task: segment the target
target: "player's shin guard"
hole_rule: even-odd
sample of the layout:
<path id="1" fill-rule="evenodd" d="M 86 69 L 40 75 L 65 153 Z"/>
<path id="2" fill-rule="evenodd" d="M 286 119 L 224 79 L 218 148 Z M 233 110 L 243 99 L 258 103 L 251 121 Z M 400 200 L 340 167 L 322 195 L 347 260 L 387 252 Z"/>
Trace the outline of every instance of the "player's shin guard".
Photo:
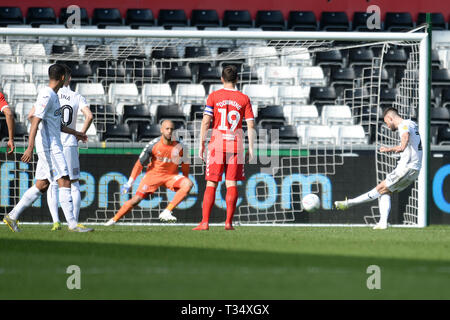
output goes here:
<path id="1" fill-rule="evenodd" d="M 78 181 L 71 183 L 71 192 L 73 203 L 73 214 L 74 218 L 78 223 L 79 214 L 81 203 L 81 201 L 80 186 Z"/>
<path id="2" fill-rule="evenodd" d="M 77 226 L 77 222 L 74 217 L 73 214 L 73 203 L 71 193 L 71 188 L 61 187 L 59 189 L 59 201 L 62 209 L 64 213 L 65 217 L 70 229 L 72 229 L 76 227 Z"/>
<path id="3" fill-rule="evenodd" d="M 227 213 L 226 224 L 232 224 L 232 220 L 236 209 L 236 205 L 238 196 L 237 186 L 232 186 L 227 188 L 226 199 Z"/>
<path id="4" fill-rule="evenodd" d="M 119 210 L 113 218 L 113 220 L 117 222 L 120 218 L 129 212 L 133 209 L 133 204 L 132 206 L 131 200 L 126 201 L 124 204 Z"/>
<path id="5" fill-rule="evenodd" d="M 379 201 L 379 205 L 380 217 L 379 224 L 382 225 L 386 226 L 387 225 L 388 217 L 390 212 L 391 206 L 391 198 L 389 194 L 384 194 L 380 196 Z"/>
<path id="6" fill-rule="evenodd" d="M 47 192 L 47 202 L 51 216 L 52 216 L 53 223 L 58 222 L 60 222 L 58 211 L 58 184 L 54 182 L 52 182 L 49 187 L 48 191 Z"/>
<path id="7" fill-rule="evenodd" d="M 348 205 L 351 206 L 367 202 L 372 201 L 380 197 L 380 193 L 378 192 L 376 188 L 375 188 L 370 191 L 353 199 L 349 199 L 348 201 Z"/>
<path id="8" fill-rule="evenodd" d="M 9 214 L 9 217 L 14 220 L 17 220 L 22 212 L 27 208 L 33 204 L 33 202 L 37 200 L 42 194 L 38 188 L 34 185 L 32 187 L 28 189 L 17 204 Z"/>
<path id="9" fill-rule="evenodd" d="M 202 223 L 208 223 L 212 208 L 215 202 L 215 198 L 216 188 L 217 187 L 207 186 L 204 194 L 202 210 Z"/>

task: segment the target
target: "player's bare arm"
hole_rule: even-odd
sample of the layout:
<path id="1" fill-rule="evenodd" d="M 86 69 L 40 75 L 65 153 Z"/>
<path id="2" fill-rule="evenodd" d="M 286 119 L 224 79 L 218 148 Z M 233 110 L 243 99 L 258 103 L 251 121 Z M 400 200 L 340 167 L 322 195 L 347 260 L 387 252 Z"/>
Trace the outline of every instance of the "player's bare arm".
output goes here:
<path id="1" fill-rule="evenodd" d="M 404 151 L 408 143 L 409 139 L 409 132 L 404 132 L 401 138 L 401 143 L 399 146 L 391 147 L 382 147 L 380 148 L 380 152 L 385 152 L 383 153 L 391 152 L 400 153 Z"/>
<path id="2" fill-rule="evenodd" d="M 248 154 L 249 152 L 248 161 L 249 162 L 251 162 L 254 157 L 254 143 L 256 134 L 255 127 L 255 121 L 253 120 L 247 120 L 248 135 L 249 145 Z"/>
<path id="3" fill-rule="evenodd" d="M 35 143 L 36 134 L 37 134 L 38 127 L 42 119 L 41 119 L 37 117 L 33 117 L 31 121 L 31 126 L 29 135 L 28 146 L 23 155 L 21 159 L 22 162 L 27 163 L 31 160 Z"/>
<path id="4" fill-rule="evenodd" d="M 78 140 L 82 140 L 80 141 L 86 142 L 88 139 L 86 134 L 85 133 L 74 130 L 66 126 L 61 126 L 61 132 L 74 135 L 77 139 Z"/>
<path id="5" fill-rule="evenodd" d="M 204 162 L 205 143 L 208 130 L 209 129 L 212 118 L 210 115 L 204 114 L 203 117 L 201 125 L 200 136 L 199 156 Z"/>
<path id="6" fill-rule="evenodd" d="M 84 120 L 83 126 L 81 130 L 82 133 L 86 134 L 87 131 L 92 123 L 93 119 L 93 115 L 89 108 L 87 107 L 85 107 L 81 109 L 81 111 L 85 117 L 85 122 Z"/>
<path id="7" fill-rule="evenodd" d="M 10 154 L 14 151 L 15 146 L 14 145 L 14 131 L 15 123 L 13 114 L 8 106 L 3 109 L 3 113 L 5 114 L 8 131 L 9 141 L 8 139 L 7 148 L 8 149 L 7 153 Z"/>

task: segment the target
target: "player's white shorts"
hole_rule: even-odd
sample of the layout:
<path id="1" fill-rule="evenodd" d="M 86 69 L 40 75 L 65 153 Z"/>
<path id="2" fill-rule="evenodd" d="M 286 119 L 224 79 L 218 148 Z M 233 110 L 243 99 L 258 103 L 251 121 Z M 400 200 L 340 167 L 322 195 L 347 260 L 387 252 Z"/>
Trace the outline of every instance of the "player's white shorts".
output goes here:
<path id="1" fill-rule="evenodd" d="M 75 180 L 79 179 L 80 173 L 80 169 L 79 156 L 78 147 L 64 147 L 63 152 L 64 152 L 64 156 L 67 164 L 70 180 Z"/>
<path id="2" fill-rule="evenodd" d="M 44 152 L 39 152 L 38 155 L 38 162 L 37 162 L 35 178 L 37 180 L 49 180 L 50 182 L 55 181 L 59 179 L 64 176 L 68 176 L 69 175 L 66 162 L 63 153 L 59 151 L 53 152 L 48 151 Z"/>
<path id="3" fill-rule="evenodd" d="M 416 180 L 419 174 L 419 170 L 409 168 L 401 167 L 402 168 L 397 168 L 386 176 L 386 185 L 388 189 L 392 192 L 399 192 L 405 189 Z"/>

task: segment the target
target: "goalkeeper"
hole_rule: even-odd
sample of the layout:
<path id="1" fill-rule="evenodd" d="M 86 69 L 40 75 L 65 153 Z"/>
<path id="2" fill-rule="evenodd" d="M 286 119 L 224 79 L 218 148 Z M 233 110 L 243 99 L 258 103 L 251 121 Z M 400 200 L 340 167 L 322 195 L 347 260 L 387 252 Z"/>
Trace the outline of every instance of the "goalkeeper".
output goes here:
<path id="1" fill-rule="evenodd" d="M 121 193 L 127 193 L 148 161 L 146 176 L 142 179 L 135 195 L 121 207 L 114 217 L 107 222 L 104 226 L 109 226 L 114 224 L 123 216 L 129 212 L 143 200 L 156 191 L 160 186 L 164 186 L 177 193 L 164 211 L 159 214 L 159 220 L 167 222 L 175 222 L 177 218 L 171 214 L 173 210 L 189 193 L 193 185 L 192 181 L 188 178 L 189 172 L 189 163 L 182 163 L 183 151 L 182 146 L 178 141 L 172 140 L 172 136 L 174 129 L 173 121 L 165 120 L 161 126 L 161 137 L 150 141 L 143 150 L 135 164 L 128 182 L 122 188 Z M 178 174 L 178 166 L 181 162 L 182 175 Z"/>

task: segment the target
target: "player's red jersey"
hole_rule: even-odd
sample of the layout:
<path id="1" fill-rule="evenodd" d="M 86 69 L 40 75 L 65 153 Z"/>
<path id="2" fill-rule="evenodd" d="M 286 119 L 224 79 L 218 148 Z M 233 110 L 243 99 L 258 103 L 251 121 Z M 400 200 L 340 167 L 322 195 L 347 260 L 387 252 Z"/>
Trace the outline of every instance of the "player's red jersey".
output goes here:
<path id="1" fill-rule="evenodd" d="M 212 136 L 208 147 L 217 151 L 222 150 L 222 152 L 238 153 L 243 152 L 243 134 L 242 127 L 243 119 L 250 120 L 254 120 L 254 116 L 249 97 L 236 89 L 228 89 L 224 88 L 213 92 L 208 97 L 204 113 L 213 117 Z"/>
<path id="2" fill-rule="evenodd" d="M 8 104 L 3 94 L 0 91 L 0 112 L 3 112 L 4 108 L 9 106 L 8 105 Z"/>

